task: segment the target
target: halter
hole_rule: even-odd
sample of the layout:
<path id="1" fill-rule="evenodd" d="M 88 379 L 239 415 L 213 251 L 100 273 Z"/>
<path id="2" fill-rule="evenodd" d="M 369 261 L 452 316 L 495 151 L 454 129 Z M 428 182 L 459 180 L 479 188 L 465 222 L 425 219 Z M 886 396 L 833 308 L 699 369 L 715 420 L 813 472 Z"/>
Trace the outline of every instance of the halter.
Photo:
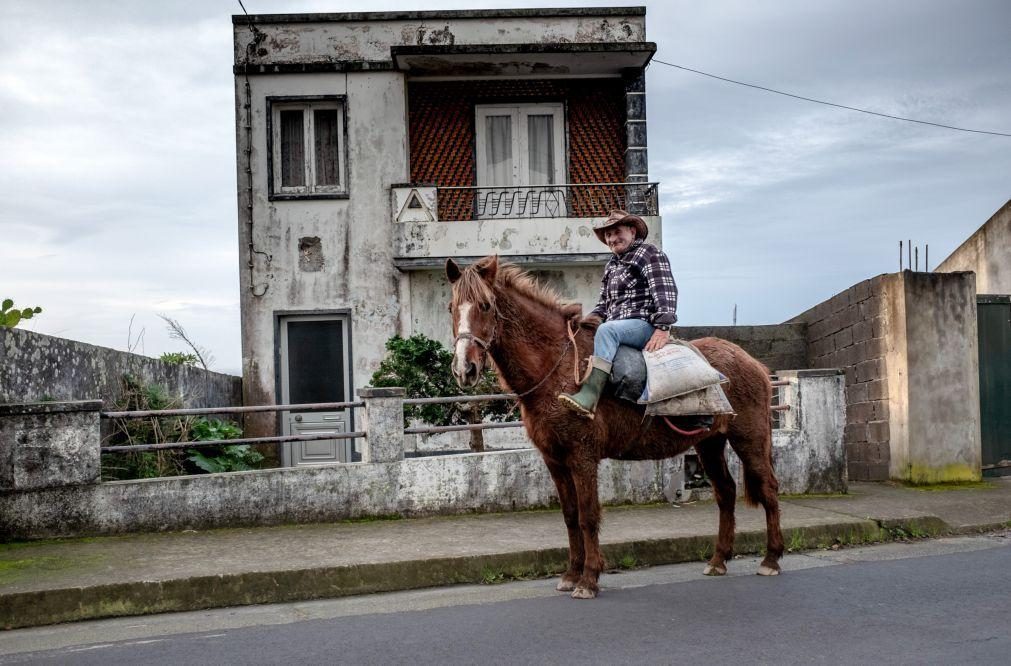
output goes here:
<path id="1" fill-rule="evenodd" d="M 457 335 L 454 340 L 454 346 L 461 340 L 471 340 L 479 346 L 484 352 L 488 352 L 493 339 L 487 341 L 474 335 L 469 332 L 464 332 Z"/>

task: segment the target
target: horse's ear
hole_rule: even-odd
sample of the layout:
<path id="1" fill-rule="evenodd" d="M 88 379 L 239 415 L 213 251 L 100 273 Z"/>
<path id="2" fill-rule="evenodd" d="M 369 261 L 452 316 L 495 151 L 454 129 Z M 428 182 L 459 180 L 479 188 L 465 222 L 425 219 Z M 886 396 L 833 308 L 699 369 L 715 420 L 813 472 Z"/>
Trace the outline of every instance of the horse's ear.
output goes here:
<path id="1" fill-rule="evenodd" d="M 474 268 L 478 274 L 484 281 L 490 285 L 494 283 L 497 274 L 498 266 L 498 255 L 491 255 L 483 258 L 474 264 Z"/>
<path id="2" fill-rule="evenodd" d="M 448 258 L 445 266 L 446 274 L 450 284 L 454 284 L 461 276 L 461 271 L 458 265 L 450 258 Z"/>

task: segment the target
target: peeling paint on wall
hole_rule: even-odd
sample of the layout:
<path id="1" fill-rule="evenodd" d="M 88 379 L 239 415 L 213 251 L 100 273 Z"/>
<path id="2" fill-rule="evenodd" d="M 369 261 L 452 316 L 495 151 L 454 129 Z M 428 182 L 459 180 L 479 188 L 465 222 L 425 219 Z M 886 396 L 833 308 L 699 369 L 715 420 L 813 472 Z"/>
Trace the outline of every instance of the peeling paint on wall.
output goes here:
<path id="1" fill-rule="evenodd" d="M 318 236 L 300 238 L 298 247 L 299 257 L 299 270 L 307 272 L 317 272 L 323 270 L 325 262 L 320 239 Z"/>

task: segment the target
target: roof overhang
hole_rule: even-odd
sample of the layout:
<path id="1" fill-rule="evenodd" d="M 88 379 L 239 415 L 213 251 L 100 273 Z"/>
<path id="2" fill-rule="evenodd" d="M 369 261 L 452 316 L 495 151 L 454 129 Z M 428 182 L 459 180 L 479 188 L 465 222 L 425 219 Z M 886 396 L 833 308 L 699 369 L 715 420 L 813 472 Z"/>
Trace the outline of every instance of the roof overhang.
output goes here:
<path id="1" fill-rule="evenodd" d="M 628 70 L 640 70 L 646 66 L 656 52 L 656 44 L 652 42 L 611 43 L 506 44 L 494 45 L 447 45 L 391 46 L 391 55 L 395 69 L 406 72 L 410 76 L 483 76 L 528 75 L 602 76 L 619 75 Z"/>

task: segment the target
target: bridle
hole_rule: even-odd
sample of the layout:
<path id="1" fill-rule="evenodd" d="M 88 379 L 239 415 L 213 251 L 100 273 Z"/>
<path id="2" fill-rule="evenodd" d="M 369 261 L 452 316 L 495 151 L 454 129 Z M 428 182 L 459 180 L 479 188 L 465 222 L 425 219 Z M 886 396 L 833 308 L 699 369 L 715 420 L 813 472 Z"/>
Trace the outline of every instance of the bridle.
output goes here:
<path id="1" fill-rule="evenodd" d="M 576 386 L 580 386 L 579 375 L 579 367 L 578 348 L 575 344 L 575 335 L 576 331 L 572 329 L 571 324 L 567 320 L 566 324 L 569 338 L 551 369 L 531 388 L 521 393 L 516 394 L 517 400 L 531 393 L 541 386 L 557 370 L 570 346 L 573 348 L 574 358 L 574 378 Z M 490 347 L 495 338 L 485 340 L 469 332 L 464 332 L 456 335 L 454 339 L 454 350 L 459 340 L 470 340 L 479 346 L 485 354 L 490 353 Z"/>

